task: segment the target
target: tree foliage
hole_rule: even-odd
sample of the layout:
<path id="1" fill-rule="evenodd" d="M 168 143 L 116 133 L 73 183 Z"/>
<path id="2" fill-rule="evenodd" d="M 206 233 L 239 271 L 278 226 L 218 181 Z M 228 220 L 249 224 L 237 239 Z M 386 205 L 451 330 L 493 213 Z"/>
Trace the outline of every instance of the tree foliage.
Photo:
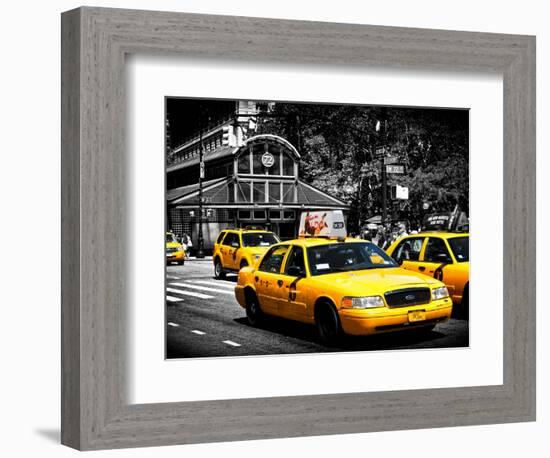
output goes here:
<path id="1" fill-rule="evenodd" d="M 357 231 L 370 217 L 381 214 L 381 160 L 375 152 L 384 146 L 386 155 L 394 157 L 397 162 L 406 165 L 406 173 L 402 175 L 388 175 L 388 185 L 397 184 L 409 187 L 409 201 L 389 201 L 388 215 L 394 219 L 408 219 L 415 223 L 420 220 L 427 205 L 430 211 L 451 211 L 457 204 L 467 212 L 469 199 L 468 194 L 468 110 L 404 108 L 338 105 L 276 103 L 268 116 L 261 117 L 261 121 L 258 125 L 258 133 L 270 133 L 279 135 L 289 140 L 301 153 L 300 174 L 303 179 L 317 187 L 351 204 L 348 222 L 350 230 Z"/>

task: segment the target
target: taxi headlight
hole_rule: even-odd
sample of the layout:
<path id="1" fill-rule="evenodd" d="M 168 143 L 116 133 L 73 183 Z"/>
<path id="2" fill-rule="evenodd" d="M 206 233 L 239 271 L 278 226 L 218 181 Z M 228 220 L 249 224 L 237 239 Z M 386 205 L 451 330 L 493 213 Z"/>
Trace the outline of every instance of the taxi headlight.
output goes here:
<path id="1" fill-rule="evenodd" d="M 183 246 L 179 246 L 178 248 L 177 246 L 177 251 L 180 252 L 184 251 Z"/>
<path id="2" fill-rule="evenodd" d="M 366 296 L 364 297 L 344 297 L 342 300 L 342 307 L 347 308 L 364 309 L 371 308 L 384 307 L 384 302 L 381 296 Z"/>
<path id="3" fill-rule="evenodd" d="M 446 286 L 441 286 L 443 287 L 439 287 L 432 290 L 431 295 L 432 300 L 437 300 L 442 299 L 449 296 L 448 290 L 447 290 Z"/>

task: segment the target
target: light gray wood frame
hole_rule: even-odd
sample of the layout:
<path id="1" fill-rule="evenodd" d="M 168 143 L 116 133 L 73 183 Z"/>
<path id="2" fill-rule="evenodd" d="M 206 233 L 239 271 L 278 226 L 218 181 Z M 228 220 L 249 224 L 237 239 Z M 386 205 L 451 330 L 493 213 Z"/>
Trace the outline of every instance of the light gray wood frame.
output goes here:
<path id="1" fill-rule="evenodd" d="M 62 443 L 81 450 L 332 434 L 462 425 L 529 421 L 535 419 L 535 37 L 525 36 L 235 17 L 82 7 L 62 14 Z M 157 404 L 131 405 L 126 401 L 125 340 L 124 316 L 127 305 L 125 254 L 126 163 L 125 136 L 125 54 L 148 53 L 293 63 L 390 66 L 424 69 L 460 70 L 503 73 L 504 82 L 504 222 L 504 249 L 504 385 L 421 390 Z"/>

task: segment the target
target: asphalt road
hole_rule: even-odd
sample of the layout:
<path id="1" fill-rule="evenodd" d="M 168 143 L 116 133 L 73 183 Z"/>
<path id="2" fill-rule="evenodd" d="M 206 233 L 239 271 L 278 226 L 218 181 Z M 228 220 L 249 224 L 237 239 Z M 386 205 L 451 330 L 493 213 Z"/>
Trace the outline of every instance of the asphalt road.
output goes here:
<path id="1" fill-rule="evenodd" d="M 167 291 L 166 312 L 167 358 L 207 357 L 280 354 L 345 351 L 461 347 L 468 346 L 468 321 L 452 319 L 445 323 L 437 325 L 433 331 L 424 334 L 412 332 L 392 333 L 376 336 L 346 338 L 339 347 L 329 348 L 319 343 L 315 327 L 287 320 L 272 318 L 259 328 L 252 327 L 247 323 L 245 311 L 236 301 L 234 294 L 235 275 L 230 275 L 224 280 L 213 279 L 213 266 L 211 260 L 189 260 L 182 266 L 168 266 L 166 282 Z"/>

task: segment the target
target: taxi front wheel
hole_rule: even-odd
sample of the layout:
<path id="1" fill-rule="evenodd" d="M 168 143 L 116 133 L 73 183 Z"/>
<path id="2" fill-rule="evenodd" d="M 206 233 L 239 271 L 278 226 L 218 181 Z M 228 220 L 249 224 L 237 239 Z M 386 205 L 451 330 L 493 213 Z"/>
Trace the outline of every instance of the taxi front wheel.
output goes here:
<path id="1" fill-rule="evenodd" d="M 343 334 L 338 314 L 334 307 L 329 304 L 320 304 L 317 308 L 315 318 L 316 325 L 319 336 L 322 343 L 328 346 L 334 346 L 339 342 Z"/>

